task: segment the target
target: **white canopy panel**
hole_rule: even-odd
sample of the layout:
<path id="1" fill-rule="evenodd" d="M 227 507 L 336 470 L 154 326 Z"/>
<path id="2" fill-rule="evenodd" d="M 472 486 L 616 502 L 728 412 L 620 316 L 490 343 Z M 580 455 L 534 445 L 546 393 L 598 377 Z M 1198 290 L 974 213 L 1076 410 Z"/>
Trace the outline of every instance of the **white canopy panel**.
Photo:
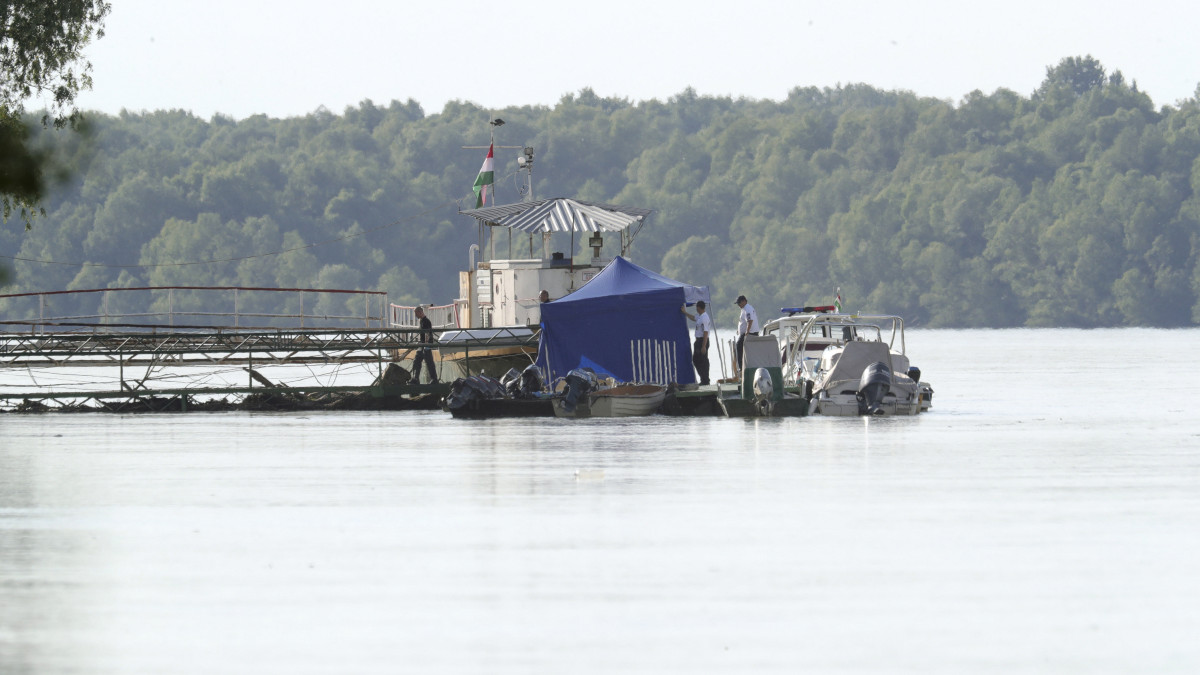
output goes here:
<path id="1" fill-rule="evenodd" d="M 551 199 L 466 210 L 460 212 L 475 218 L 484 224 L 502 226 L 527 233 L 582 232 L 618 232 L 644 220 L 654 210 L 635 207 L 601 204 L 566 198 Z"/>

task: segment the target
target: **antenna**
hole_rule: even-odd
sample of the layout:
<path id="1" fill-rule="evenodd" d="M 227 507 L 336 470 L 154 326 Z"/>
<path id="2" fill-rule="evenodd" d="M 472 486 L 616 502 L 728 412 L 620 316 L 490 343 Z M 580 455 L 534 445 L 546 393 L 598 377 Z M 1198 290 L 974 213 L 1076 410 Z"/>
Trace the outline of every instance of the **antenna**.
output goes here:
<path id="1" fill-rule="evenodd" d="M 523 170 L 527 172 L 526 179 L 526 183 L 522 190 L 524 197 L 523 201 L 534 201 L 533 188 L 532 172 L 534 160 L 534 149 L 529 146 L 524 146 L 522 155 L 518 156 L 517 161 L 519 171 Z"/>

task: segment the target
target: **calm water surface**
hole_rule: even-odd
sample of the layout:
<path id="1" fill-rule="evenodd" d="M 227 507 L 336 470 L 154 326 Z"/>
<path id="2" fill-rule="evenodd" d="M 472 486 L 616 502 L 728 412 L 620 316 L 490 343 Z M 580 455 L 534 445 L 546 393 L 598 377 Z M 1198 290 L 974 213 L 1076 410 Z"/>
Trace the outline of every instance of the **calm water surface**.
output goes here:
<path id="1" fill-rule="evenodd" d="M 1200 330 L 909 331 L 909 353 L 936 390 L 933 412 L 916 418 L 759 420 L 704 419 L 457 421 L 442 413 L 102 415 L 0 415 L 0 673 L 20 675 L 71 673 L 502 673 L 695 672 L 1196 673 L 1200 667 Z"/>

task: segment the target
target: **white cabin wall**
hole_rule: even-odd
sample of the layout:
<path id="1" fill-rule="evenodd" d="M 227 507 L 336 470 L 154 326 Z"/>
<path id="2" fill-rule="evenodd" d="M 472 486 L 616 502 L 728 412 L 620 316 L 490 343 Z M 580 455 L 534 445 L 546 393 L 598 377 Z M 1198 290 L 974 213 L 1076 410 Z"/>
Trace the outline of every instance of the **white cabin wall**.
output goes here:
<path id="1" fill-rule="evenodd" d="M 602 270 L 607 260 L 593 266 L 575 266 L 573 270 L 569 264 L 546 259 L 525 259 L 521 260 L 493 260 L 482 263 L 477 271 L 460 273 L 460 293 L 465 290 L 470 313 L 469 322 L 463 322 L 470 327 L 485 327 L 537 325 L 541 320 L 540 304 L 537 299 L 541 290 L 546 290 L 552 300 L 557 300 L 578 289 Z"/>

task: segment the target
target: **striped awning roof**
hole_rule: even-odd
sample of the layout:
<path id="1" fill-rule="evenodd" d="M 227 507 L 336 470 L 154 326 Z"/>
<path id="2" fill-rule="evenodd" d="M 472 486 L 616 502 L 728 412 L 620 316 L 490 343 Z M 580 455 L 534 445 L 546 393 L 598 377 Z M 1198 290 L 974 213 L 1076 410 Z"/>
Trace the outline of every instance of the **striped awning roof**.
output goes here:
<path id="1" fill-rule="evenodd" d="M 654 210 L 635 207 L 601 204 L 566 198 L 549 199 L 459 211 L 485 224 L 508 227 L 515 230 L 531 233 L 621 231 L 644 220 Z"/>

